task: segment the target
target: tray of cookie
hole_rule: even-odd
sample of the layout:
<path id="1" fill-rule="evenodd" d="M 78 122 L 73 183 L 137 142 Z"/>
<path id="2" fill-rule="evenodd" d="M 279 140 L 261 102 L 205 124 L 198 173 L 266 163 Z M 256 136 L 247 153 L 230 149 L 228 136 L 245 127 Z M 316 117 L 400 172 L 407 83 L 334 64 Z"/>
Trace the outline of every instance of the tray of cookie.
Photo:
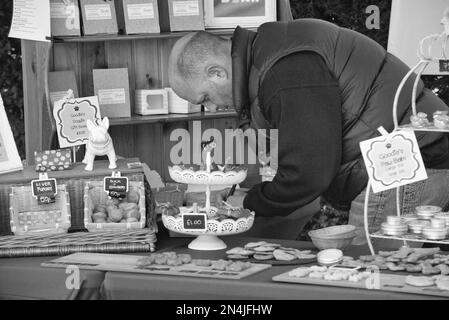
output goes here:
<path id="1" fill-rule="evenodd" d="M 279 244 L 274 243 L 270 243 L 263 241 L 257 242 L 250 242 L 241 247 L 236 247 L 226 251 L 227 259 L 234 260 L 245 261 L 255 263 L 265 263 L 273 265 L 301 265 L 316 262 L 316 255 L 310 250 L 301 250 L 293 248 L 284 247 Z"/>
<path id="2" fill-rule="evenodd" d="M 336 268 L 314 265 L 315 266 L 299 267 L 285 273 L 276 276 L 272 278 L 273 281 L 286 283 L 316 285 L 374 290 L 436 296 L 445 297 L 449 298 L 449 276 L 440 275 L 434 276 L 417 276 L 379 272 L 378 269 L 350 269 L 344 270 L 340 268 Z"/>
<path id="3" fill-rule="evenodd" d="M 178 254 L 174 252 L 164 252 L 162 253 L 152 253 L 146 256 L 111 254 L 83 253 L 77 253 L 49 261 L 42 264 L 42 267 L 65 268 L 69 265 L 76 265 L 81 269 L 149 274 L 176 276 L 184 276 L 233 280 L 237 279 L 241 279 L 272 267 L 268 264 L 256 264 L 249 262 L 226 260 L 194 259 L 188 254 Z"/>

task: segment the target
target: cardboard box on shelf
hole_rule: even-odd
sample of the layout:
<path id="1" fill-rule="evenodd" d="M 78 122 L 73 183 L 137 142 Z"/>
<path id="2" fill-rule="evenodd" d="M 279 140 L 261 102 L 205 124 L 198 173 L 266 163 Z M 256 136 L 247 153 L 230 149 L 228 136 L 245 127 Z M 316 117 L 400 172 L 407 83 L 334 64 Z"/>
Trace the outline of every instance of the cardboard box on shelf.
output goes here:
<path id="1" fill-rule="evenodd" d="M 71 71 L 65 71 L 49 72 L 48 79 L 50 99 L 52 106 L 57 101 L 62 99 L 66 95 L 68 90 L 71 89 L 73 92 L 74 98 L 79 98 L 77 84 L 74 71 L 70 70 Z"/>
<path id="2" fill-rule="evenodd" d="M 191 31 L 204 30 L 204 25 L 203 0 L 158 0 L 159 6 L 159 13 L 161 30 L 165 32 L 176 31 Z"/>
<path id="3" fill-rule="evenodd" d="M 117 20 L 114 1 L 112 0 L 80 0 L 82 16 L 83 34 L 86 35 L 109 34 L 117 34 L 118 32 Z"/>
<path id="4" fill-rule="evenodd" d="M 144 89 L 142 90 L 135 90 L 135 102 L 134 111 L 136 114 L 143 115 L 168 114 L 168 95 L 166 89 Z"/>
<path id="5" fill-rule="evenodd" d="M 52 36 L 81 36 L 80 20 L 80 16 L 78 0 L 72 0 L 67 4 L 61 0 L 50 0 L 51 31 Z"/>
<path id="6" fill-rule="evenodd" d="M 125 117 L 130 117 L 131 114 L 129 86 L 128 69 L 126 68 L 120 68 L 116 69 L 94 69 L 93 72 L 94 87 L 95 95 L 98 96 L 100 106 L 100 110 L 102 117 L 116 118 Z"/>
<path id="7" fill-rule="evenodd" d="M 160 32 L 159 19 L 159 13 L 157 0 L 115 0 L 115 3 L 117 15 L 117 19 L 120 33 L 131 34 L 158 33 Z"/>

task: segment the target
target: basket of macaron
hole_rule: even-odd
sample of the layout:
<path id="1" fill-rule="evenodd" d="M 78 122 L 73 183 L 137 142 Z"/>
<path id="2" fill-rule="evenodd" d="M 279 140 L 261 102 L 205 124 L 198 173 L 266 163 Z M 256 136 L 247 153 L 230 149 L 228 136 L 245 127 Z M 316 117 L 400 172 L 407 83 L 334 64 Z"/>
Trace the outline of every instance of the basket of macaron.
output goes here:
<path id="1" fill-rule="evenodd" d="M 340 226 L 335 226 L 314 230 L 309 231 L 308 235 L 309 235 L 313 243 L 317 248 L 321 250 L 330 249 L 338 249 L 343 250 L 349 246 L 352 242 L 356 235 L 356 227 L 352 225 L 338 225 Z"/>
<path id="2" fill-rule="evenodd" d="M 129 188 L 124 198 L 111 198 L 104 190 L 103 181 L 91 181 L 86 183 L 84 193 L 84 224 L 86 229 L 91 232 L 106 231 L 131 230 L 144 229 L 146 220 L 145 195 L 144 185 L 142 181 L 129 181 Z"/>

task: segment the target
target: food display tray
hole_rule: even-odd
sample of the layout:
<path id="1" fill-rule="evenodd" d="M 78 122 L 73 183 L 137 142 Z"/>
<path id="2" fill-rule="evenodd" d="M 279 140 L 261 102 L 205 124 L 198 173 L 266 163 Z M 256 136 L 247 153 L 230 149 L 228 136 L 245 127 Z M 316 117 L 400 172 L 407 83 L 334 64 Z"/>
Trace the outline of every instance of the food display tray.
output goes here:
<path id="1" fill-rule="evenodd" d="M 409 285 L 405 283 L 406 275 L 399 274 L 379 273 L 379 287 L 372 289 L 373 287 L 366 282 L 372 280 L 368 279 L 358 282 L 343 281 L 331 281 L 320 279 L 314 279 L 306 277 L 304 278 L 292 277 L 288 275 L 290 271 L 273 277 L 272 280 L 276 282 L 292 283 L 296 284 L 315 285 L 319 285 L 335 287 L 358 288 L 356 289 L 377 290 L 424 295 L 437 296 L 449 298 L 449 291 L 440 290 L 436 286 L 428 287 L 417 287 Z"/>
<path id="2" fill-rule="evenodd" d="M 81 269 L 122 272 L 145 274 L 152 274 L 174 276 L 183 276 L 207 278 L 224 279 L 238 280 L 270 268 L 272 265 L 264 264 L 254 264 L 248 269 L 238 272 L 223 271 L 213 270 L 209 267 L 200 267 L 193 264 L 192 263 L 174 267 L 153 265 L 143 268 L 137 266 L 137 261 L 144 256 L 88 253 L 76 253 L 71 255 L 52 260 L 44 263 L 40 266 L 46 267 L 65 268 L 69 265 L 76 265 Z"/>

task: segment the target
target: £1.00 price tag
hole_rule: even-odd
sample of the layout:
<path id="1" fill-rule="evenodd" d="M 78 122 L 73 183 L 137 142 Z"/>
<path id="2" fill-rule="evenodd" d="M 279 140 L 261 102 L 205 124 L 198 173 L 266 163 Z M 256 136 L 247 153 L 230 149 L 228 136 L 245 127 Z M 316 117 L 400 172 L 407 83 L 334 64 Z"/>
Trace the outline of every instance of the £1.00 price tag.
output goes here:
<path id="1" fill-rule="evenodd" d="M 31 182 L 32 194 L 37 200 L 39 205 L 43 204 L 47 204 L 54 203 L 57 192 L 57 184 L 56 179 L 52 178 L 53 179 L 45 179 L 34 180 Z"/>
<path id="2" fill-rule="evenodd" d="M 427 175 L 414 131 L 401 130 L 372 139 L 361 142 L 360 145 L 365 164 L 373 190 L 375 193 L 427 179 Z"/>
<path id="3" fill-rule="evenodd" d="M 182 216 L 183 222 L 183 226 L 184 230 L 197 231 L 206 231 L 207 229 L 207 215 L 205 214 L 183 214 Z"/>

